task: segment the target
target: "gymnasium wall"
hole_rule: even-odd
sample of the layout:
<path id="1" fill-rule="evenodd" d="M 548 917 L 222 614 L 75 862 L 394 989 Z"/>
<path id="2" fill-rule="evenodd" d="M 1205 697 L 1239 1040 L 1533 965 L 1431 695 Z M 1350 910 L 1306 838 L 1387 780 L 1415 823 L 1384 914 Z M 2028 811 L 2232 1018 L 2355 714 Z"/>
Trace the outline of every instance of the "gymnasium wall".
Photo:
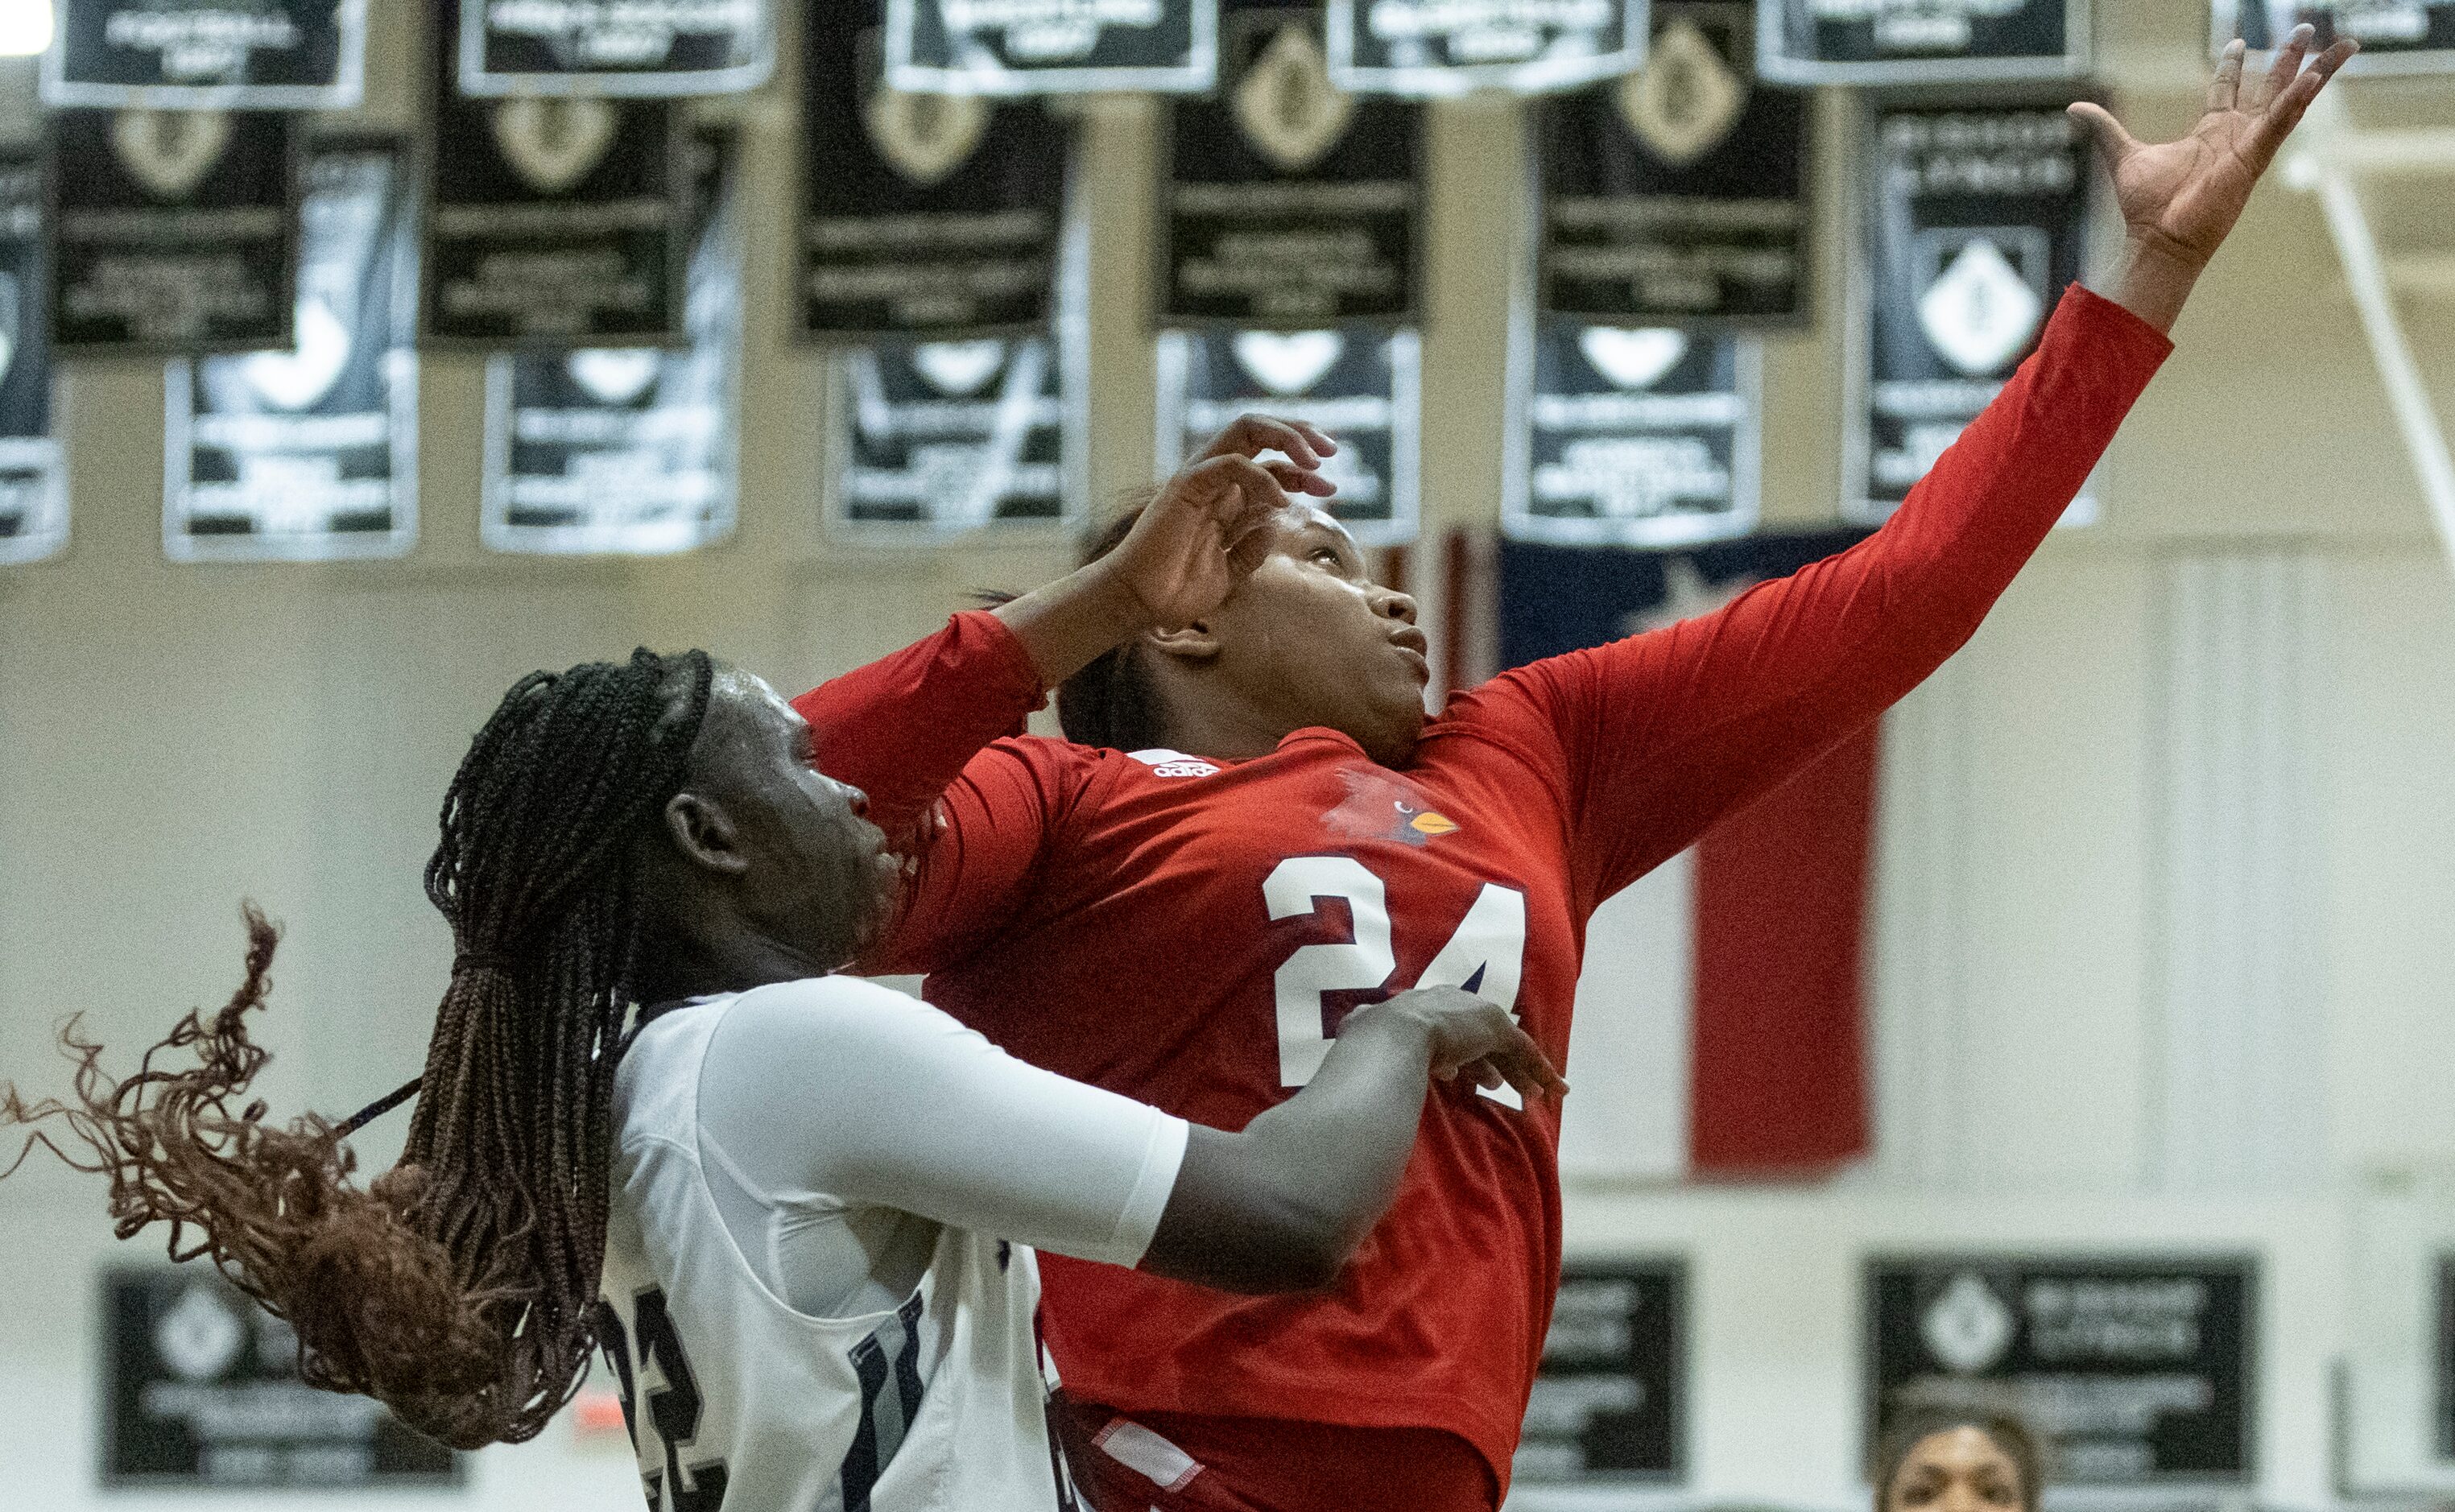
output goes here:
<path id="1" fill-rule="evenodd" d="M 1915 1244 L 2251 1248 L 2264 1260 L 2260 1502 L 2303 1509 L 2330 1502 L 2329 1366 L 2354 1366 L 2359 1477 L 2377 1483 L 2419 1475 L 2425 1366 L 2416 1259 L 2455 1225 L 2455 1106 L 2443 1067 L 2455 1063 L 2455 585 L 2433 541 L 2314 204 L 2271 183 L 2177 333 L 2181 347 L 2105 464 L 2100 524 L 2058 534 L 1969 649 L 1891 717 L 1883 779 L 1874 988 L 1878 1149 L 1867 1166 L 1814 1188 L 1677 1189 L 1602 1176 L 1571 1188 L 1568 1231 L 1576 1249 L 1687 1252 L 1696 1304 L 1691 1497 L 1828 1509 L 1858 1504 L 1858 1259 Z M 703 644 L 796 688 L 927 632 L 976 585 L 1027 585 L 1059 570 L 1060 551 L 1029 544 L 905 553 L 828 544 L 818 524 L 825 474 L 813 436 L 836 402 L 818 356 L 786 344 L 780 276 L 749 282 L 741 534 L 694 558 L 635 563 L 490 558 L 477 548 L 480 365 L 424 359 L 420 549 L 404 563 L 172 567 L 160 554 L 162 373 L 154 365 L 78 367 L 67 386 L 76 535 L 63 558 L 0 574 L 0 1072 L 48 1090 L 54 1021 L 76 1011 L 106 1043 L 132 1047 L 236 980 L 239 897 L 256 897 L 288 928 L 267 1035 L 280 1057 L 264 1088 L 277 1109 L 354 1107 L 416 1069 L 449 944 L 417 885 L 442 788 L 469 733 L 518 672 L 654 645 Z M 1523 222 L 1522 132 L 1512 105 L 1434 106 L 1424 467 L 1427 531 L 1492 522 L 1498 491 L 1504 272 Z M 166 1499 L 94 1490 L 92 1273 L 114 1250 L 94 1185 L 36 1161 L 0 1186 L 0 1476 L 12 1506 L 147 1508 Z M 1148 476 L 1152 448 L 1144 240 L 1154 117 L 1145 104 L 1089 106 L 1085 144 L 1095 269 L 1091 479 L 1102 499 Z M 1829 521 L 1838 474 L 1839 344 L 1827 328 L 1769 349 L 1765 494 L 1775 521 Z M 583 1445 L 558 1427 L 537 1444 L 479 1455 L 466 1493 L 282 1500 L 306 1506 L 631 1507 L 637 1495 L 620 1436 Z M 2119 102 L 2141 134 L 2180 130 L 2200 89 L 2201 9 L 2190 0 L 2101 6 L 2099 35 Z M 773 93 L 745 107 L 753 269 L 784 264 L 792 120 Z M 1836 308 L 1851 111 L 1824 100 L 1820 307 Z M 374 116 L 405 121 L 406 7 L 375 7 Z M 2455 307 L 2412 312 L 2438 392 L 2455 396 Z M 1611 1100 L 1613 1067 L 1572 1058 L 1578 1099 Z M 371 1165 L 390 1159 L 398 1121 L 361 1142 Z"/>

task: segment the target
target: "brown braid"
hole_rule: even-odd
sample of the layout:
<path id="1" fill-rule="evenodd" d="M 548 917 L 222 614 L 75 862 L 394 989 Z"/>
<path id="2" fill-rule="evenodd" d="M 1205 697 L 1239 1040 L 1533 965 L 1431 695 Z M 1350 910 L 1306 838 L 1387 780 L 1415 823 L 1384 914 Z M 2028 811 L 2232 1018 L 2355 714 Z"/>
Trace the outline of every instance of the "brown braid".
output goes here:
<path id="1" fill-rule="evenodd" d="M 126 1081 L 111 1079 L 72 1021 L 61 1038 L 77 1064 L 72 1099 L 29 1104 L 0 1085 L 0 1124 L 32 1125 L 56 1117 L 91 1157 L 71 1158 L 38 1127 L 29 1136 L 81 1168 L 109 1174 L 117 1234 L 167 1222 L 172 1259 L 205 1257 L 297 1331 L 302 1378 L 320 1387 L 378 1397 L 423 1432 L 460 1448 L 533 1438 L 580 1383 L 591 1351 L 606 1227 L 614 1074 L 635 978 L 642 912 L 630 841 L 681 783 L 708 703 L 713 669 L 701 652 L 667 660 L 641 650 L 625 665 L 596 663 L 521 679 L 475 739 L 446 796 L 426 891 L 451 924 L 459 954 L 432 1035 L 419 1100 L 401 1162 L 361 1191 L 348 1180 L 354 1159 L 333 1122 L 314 1115 L 269 1128 L 261 1101 L 232 1111 L 268 1058 L 242 1021 L 265 998 L 275 931 L 251 907 L 246 982 L 212 1019 L 191 1013 Z M 194 1068 L 154 1071 L 157 1053 L 191 1049 Z"/>

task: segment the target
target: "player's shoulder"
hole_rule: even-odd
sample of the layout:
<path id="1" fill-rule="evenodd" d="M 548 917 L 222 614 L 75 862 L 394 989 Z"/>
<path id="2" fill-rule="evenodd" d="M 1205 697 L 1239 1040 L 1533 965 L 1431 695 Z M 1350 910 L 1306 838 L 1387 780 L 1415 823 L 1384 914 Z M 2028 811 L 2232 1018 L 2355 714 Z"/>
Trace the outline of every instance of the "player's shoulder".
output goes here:
<path id="1" fill-rule="evenodd" d="M 844 1068 L 940 1055 L 981 1038 L 943 1011 L 911 995 L 867 978 L 835 974 L 767 985 L 741 994 L 727 1008 L 731 1040 L 756 1054 L 789 1057 L 818 1065 Z"/>

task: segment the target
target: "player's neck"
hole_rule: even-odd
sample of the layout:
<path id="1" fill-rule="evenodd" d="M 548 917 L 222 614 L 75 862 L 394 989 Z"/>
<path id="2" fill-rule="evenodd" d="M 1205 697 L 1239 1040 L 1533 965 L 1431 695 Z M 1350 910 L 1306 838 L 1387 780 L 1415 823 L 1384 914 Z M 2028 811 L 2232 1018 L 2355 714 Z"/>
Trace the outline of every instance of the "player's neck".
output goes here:
<path id="1" fill-rule="evenodd" d="M 1164 677 L 1159 693 L 1167 713 L 1162 747 L 1215 760 L 1242 760 L 1269 755 L 1294 728 L 1222 683 L 1187 681 L 1170 688 Z"/>
<path id="2" fill-rule="evenodd" d="M 700 935 L 666 935 L 643 951 L 637 994 L 640 1002 L 667 1002 L 718 994 L 741 992 L 759 986 L 826 975 L 833 967 L 814 961 L 771 939 L 744 930 Z"/>

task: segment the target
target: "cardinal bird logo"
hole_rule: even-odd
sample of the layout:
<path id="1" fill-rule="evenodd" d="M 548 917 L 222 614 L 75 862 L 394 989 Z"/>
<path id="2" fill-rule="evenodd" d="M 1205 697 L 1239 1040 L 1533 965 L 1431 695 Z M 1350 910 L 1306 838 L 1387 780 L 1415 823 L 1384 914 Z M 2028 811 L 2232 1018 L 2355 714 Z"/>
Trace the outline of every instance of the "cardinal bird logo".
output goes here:
<path id="1" fill-rule="evenodd" d="M 1340 772 L 1348 791 L 1347 797 L 1324 816 L 1324 824 L 1329 831 L 1358 838 L 1391 840 L 1416 846 L 1426 845 L 1435 837 L 1457 832 L 1459 824 L 1431 808 L 1426 796 L 1410 783 L 1388 771 L 1347 768 Z"/>

